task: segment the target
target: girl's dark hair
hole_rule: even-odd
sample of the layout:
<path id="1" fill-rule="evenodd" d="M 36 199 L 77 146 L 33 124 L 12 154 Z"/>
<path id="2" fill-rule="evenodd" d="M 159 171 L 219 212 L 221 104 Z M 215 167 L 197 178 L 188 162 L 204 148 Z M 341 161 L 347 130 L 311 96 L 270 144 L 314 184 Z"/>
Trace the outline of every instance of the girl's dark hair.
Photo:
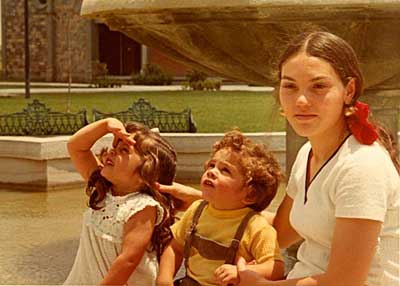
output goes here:
<path id="1" fill-rule="evenodd" d="M 254 203 L 248 206 L 254 210 L 261 211 L 265 209 L 271 202 L 275 196 L 280 183 L 284 179 L 278 162 L 271 152 L 267 151 L 266 147 L 262 144 L 253 143 L 250 139 L 243 135 L 238 129 L 234 129 L 234 130 L 227 132 L 222 139 L 214 144 L 212 156 L 221 149 L 228 148 L 233 152 L 237 152 L 240 156 L 238 162 L 245 178 L 246 186 L 251 188 L 247 198 L 254 200 Z"/>
<path id="2" fill-rule="evenodd" d="M 163 138 L 157 133 L 152 131 L 145 126 L 139 123 L 132 122 L 126 124 L 125 128 L 128 133 L 134 134 L 135 146 L 143 161 L 139 171 L 144 183 L 139 192 L 148 194 L 158 201 L 164 210 L 164 215 L 162 221 L 154 229 L 151 240 L 152 250 L 155 250 L 159 259 L 164 249 L 172 238 L 170 227 L 174 222 L 175 218 L 175 209 L 173 199 L 167 194 L 161 193 L 153 187 L 156 182 L 166 185 L 171 185 L 174 179 L 176 170 L 176 152 L 172 146 Z M 112 184 L 101 175 L 101 168 L 91 173 L 86 190 L 89 200 L 88 204 L 90 208 L 97 210 L 102 208 L 101 203 L 104 199 L 107 192 L 111 191 Z M 99 156 L 101 157 L 108 149 L 103 149 Z"/>
<path id="3" fill-rule="evenodd" d="M 335 71 L 345 87 L 351 79 L 355 79 L 355 84 L 356 90 L 351 105 L 353 105 L 363 93 L 363 85 L 364 81 L 356 54 L 352 47 L 343 39 L 331 33 L 324 31 L 313 31 L 300 34 L 291 41 L 284 52 L 281 56 L 278 66 L 278 80 L 280 80 L 282 67 L 285 62 L 292 57 L 302 52 L 308 55 L 322 59 L 328 62 Z M 378 141 L 386 148 L 390 155 L 393 163 L 400 174 L 400 163 L 398 157 L 398 148 L 393 134 L 385 127 L 378 123 L 374 123 L 379 135 Z"/>

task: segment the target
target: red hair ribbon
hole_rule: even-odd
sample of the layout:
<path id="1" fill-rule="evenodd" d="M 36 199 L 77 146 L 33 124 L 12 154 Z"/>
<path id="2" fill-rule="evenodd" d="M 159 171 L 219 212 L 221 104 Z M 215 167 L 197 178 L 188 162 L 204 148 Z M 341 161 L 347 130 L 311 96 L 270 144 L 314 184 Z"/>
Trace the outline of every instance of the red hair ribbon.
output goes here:
<path id="1" fill-rule="evenodd" d="M 356 100 L 354 107 L 354 113 L 353 113 L 347 117 L 347 124 L 351 132 L 357 140 L 361 143 L 366 145 L 370 145 L 378 139 L 378 134 L 374 125 L 369 122 L 368 119 L 369 112 L 369 108 L 368 104 Z"/>

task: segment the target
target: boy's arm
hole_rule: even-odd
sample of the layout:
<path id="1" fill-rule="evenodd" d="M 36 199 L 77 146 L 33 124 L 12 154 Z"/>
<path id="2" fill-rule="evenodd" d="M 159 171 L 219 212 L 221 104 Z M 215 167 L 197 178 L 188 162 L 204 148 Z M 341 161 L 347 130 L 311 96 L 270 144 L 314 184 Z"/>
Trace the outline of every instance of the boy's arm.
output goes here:
<path id="1" fill-rule="evenodd" d="M 279 260 L 274 260 L 270 261 L 267 261 L 263 263 L 250 265 L 247 266 L 247 269 L 258 273 L 268 280 L 273 280 L 271 281 L 279 280 L 284 278 L 284 262 Z"/>
<path id="2" fill-rule="evenodd" d="M 160 265 L 159 274 L 156 282 L 157 286 L 172 286 L 174 277 L 176 273 L 179 269 L 181 265 L 183 258 L 183 249 L 173 237 L 170 243 L 166 248 L 163 253 L 160 260 Z"/>
<path id="3" fill-rule="evenodd" d="M 281 255 L 277 237 L 277 231 L 270 225 L 265 223 L 262 219 L 259 219 L 253 224 L 254 228 L 254 232 L 249 233 L 248 250 L 254 258 L 256 263 L 248 265 L 248 269 L 258 273 L 263 277 L 269 280 L 278 280 L 284 278 L 284 263 Z"/>
<path id="4" fill-rule="evenodd" d="M 269 280 L 278 280 L 284 278 L 284 262 L 281 260 L 280 251 L 277 241 L 276 231 L 263 219 L 257 219 L 257 218 L 250 223 L 255 226 L 255 230 L 246 231 L 242 239 L 241 243 L 254 260 L 246 262 L 248 263 L 246 268 L 255 272 L 261 276 Z M 224 286 L 231 284 L 235 285 L 239 283 L 239 278 L 236 265 L 224 264 L 216 269 L 214 272 L 214 277 L 217 283 Z M 251 259 L 249 255 L 248 259 Z"/>
<path id="5" fill-rule="evenodd" d="M 246 269 L 253 271 L 257 273 L 261 276 L 269 280 L 279 280 L 284 278 L 284 262 L 279 260 L 271 260 L 273 261 L 268 261 L 259 264 L 255 264 L 251 262 L 247 265 Z M 236 265 L 224 264 L 216 269 L 214 273 L 214 277 L 216 281 L 219 285 L 228 285 L 232 284 L 235 285 L 239 283 L 239 278 L 237 269 Z"/>
<path id="6" fill-rule="evenodd" d="M 70 157 L 76 169 L 86 181 L 88 180 L 93 171 L 97 169 L 100 163 L 96 157 L 91 151 L 91 148 L 95 143 L 99 139 L 108 133 L 112 132 L 116 138 L 119 138 L 130 144 L 134 144 L 134 140 L 129 137 L 130 134 L 126 132 L 123 123 L 116 119 L 112 118 L 107 118 L 92 123 L 82 128 L 70 137 L 67 146 Z"/>
<path id="7" fill-rule="evenodd" d="M 200 203 L 199 201 L 192 204 L 188 210 L 182 215 L 181 219 L 171 226 L 171 230 L 173 234 L 173 238 L 169 244 L 165 249 L 160 259 L 160 267 L 159 274 L 157 280 L 157 286 L 171 286 L 176 273 L 180 267 L 183 259 L 184 253 L 184 248 L 186 233 L 192 221 L 194 211 Z"/>
<path id="8" fill-rule="evenodd" d="M 127 281 L 140 262 L 144 254 L 151 239 L 156 219 L 156 208 L 148 206 L 141 211 L 132 216 L 124 225 L 124 234 L 121 253 L 113 262 L 107 274 L 101 283 L 101 285 L 124 285 Z"/>

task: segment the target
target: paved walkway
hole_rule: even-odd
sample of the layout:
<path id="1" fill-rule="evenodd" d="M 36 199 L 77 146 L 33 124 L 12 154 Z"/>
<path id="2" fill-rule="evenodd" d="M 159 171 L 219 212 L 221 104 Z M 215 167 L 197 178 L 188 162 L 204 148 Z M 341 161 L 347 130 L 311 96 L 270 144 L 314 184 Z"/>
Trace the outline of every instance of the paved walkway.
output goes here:
<path id="1" fill-rule="evenodd" d="M 87 84 L 72 84 L 70 91 L 72 93 L 87 93 L 110 92 L 127 92 L 160 91 L 177 91 L 182 90 L 182 85 L 156 86 L 125 85 L 121 87 L 117 88 L 92 88 Z M 62 83 L 31 83 L 30 90 L 30 94 L 51 93 L 68 93 L 68 84 Z M 19 96 L 25 94 L 25 90 L 24 83 L 8 82 L 0 82 L 0 96 Z M 225 84 L 227 85 L 222 85 L 221 90 L 224 91 L 271 91 L 274 89 L 270 87 L 254 86 Z M 50 86 L 43 89 L 43 85 Z M 4 88 L 7 86 L 14 86 L 11 88 Z M 18 88 L 15 88 L 17 85 L 22 87 Z"/>

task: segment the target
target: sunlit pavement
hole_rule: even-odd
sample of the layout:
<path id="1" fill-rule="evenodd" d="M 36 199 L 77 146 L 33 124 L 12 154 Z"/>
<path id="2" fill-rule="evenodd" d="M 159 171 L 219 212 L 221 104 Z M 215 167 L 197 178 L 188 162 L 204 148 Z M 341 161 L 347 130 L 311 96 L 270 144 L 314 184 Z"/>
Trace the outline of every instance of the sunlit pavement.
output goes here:
<path id="1" fill-rule="evenodd" d="M 183 90 L 182 85 L 154 86 L 128 85 L 122 85 L 121 87 L 111 88 L 93 88 L 86 84 L 73 84 L 70 89 L 64 82 L 63 84 L 57 83 L 35 83 L 30 86 L 30 94 L 49 93 L 87 93 L 110 92 L 122 92 L 165 91 L 178 91 Z M 19 96 L 25 94 L 25 88 L 22 83 L 4 82 L 0 82 L 0 96 Z M 269 92 L 273 90 L 271 87 L 242 85 L 238 84 L 228 84 L 220 86 L 222 91 L 240 91 Z M 45 88 L 36 86 L 42 86 L 46 85 L 49 86 Z M 14 88 L 17 85 L 22 86 L 19 88 Z M 8 86 L 13 86 L 13 88 L 6 88 Z"/>

